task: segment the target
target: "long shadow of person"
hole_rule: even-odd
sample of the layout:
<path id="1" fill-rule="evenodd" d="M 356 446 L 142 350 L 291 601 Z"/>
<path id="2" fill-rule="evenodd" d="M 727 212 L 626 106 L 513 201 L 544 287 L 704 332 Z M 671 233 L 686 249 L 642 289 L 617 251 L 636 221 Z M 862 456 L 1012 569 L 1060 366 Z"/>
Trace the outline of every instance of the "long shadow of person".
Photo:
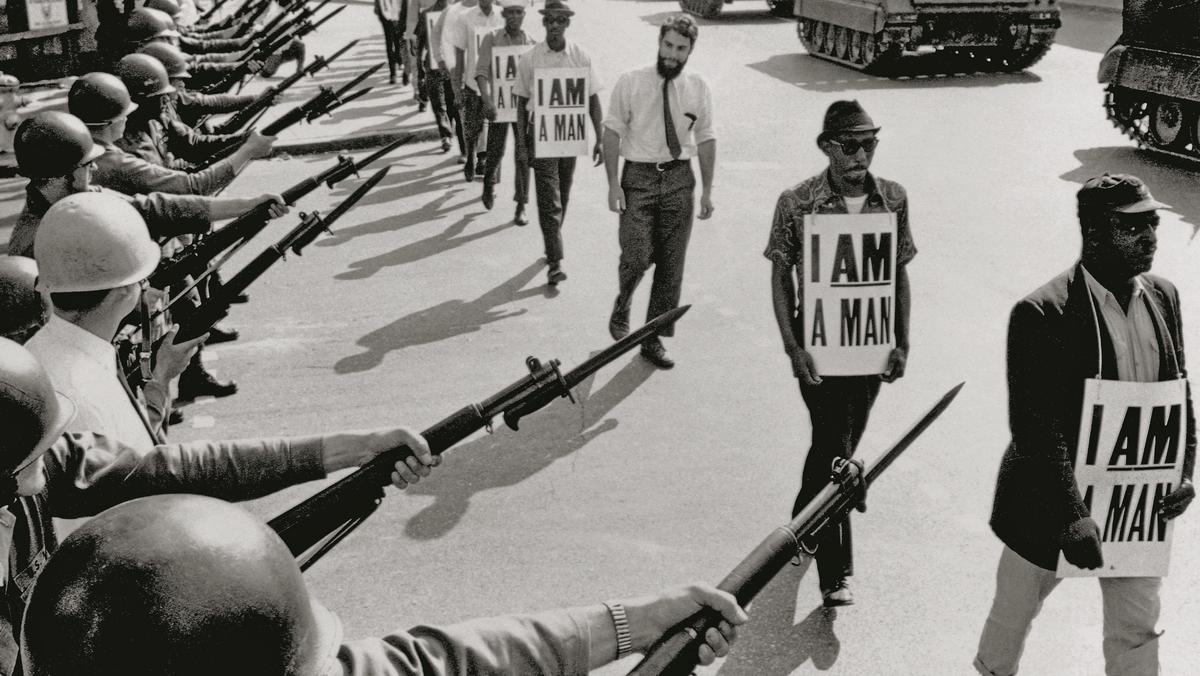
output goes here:
<path id="1" fill-rule="evenodd" d="M 462 175 L 456 166 L 452 172 L 432 173 L 436 168 L 411 171 L 401 175 L 397 181 L 389 181 L 373 190 L 371 194 L 359 202 L 358 206 L 368 206 L 378 203 L 391 203 L 397 200 L 404 200 L 424 192 L 437 192 L 436 197 L 424 204 L 407 212 L 393 213 L 376 220 L 334 230 L 328 237 L 317 241 L 317 245 L 325 247 L 337 246 L 357 237 L 395 231 L 414 225 L 430 222 L 461 208 L 463 204 L 447 205 L 463 189 L 453 182 L 453 177 Z M 409 176 L 422 176 L 419 178 L 409 178 Z"/>
<path id="2" fill-rule="evenodd" d="M 738 629 L 738 640 L 718 672 L 722 676 L 786 676 L 810 660 L 817 670 L 827 670 L 837 661 L 841 645 L 833 630 L 833 624 L 837 617 L 836 609 L 827 609 L 819 604 L 797 623 L 797 594 L 800 583 L 813 560 L 806 556 L 801 566 L 788 566 L 769 582 L 755 598 L 749 609 L 749 622 Z"/>
<path id="3" fill-rule="evenodd" d="M 546 294 L 546 287 L 524 288 L 545 265 L 539 260 L 508 280 L 471 301 L 452 300 L 409 314 L 360 338 L 356 343 L 366 351 L 342 358 L 335 364 L 334 371 L 339 374 L 362 372 L 378 366 L 389 352 L 419 345 L 433 343 L 456 336 L 479 331 L 484 325 L 526 313 L 526 309 L 500 309 L 501 306 L 534 296 Z"/>
<path id="4" fill-rule="evenodd" d="M 479 214 L 467 214 L 440 233 L 400 247 L 388 253 L 351 263 L 350 270 L 335 275 L 335 279 L 344 280 L 364 279 L 372 276 L 384 268 L 412 263 L 462 246 L 474 241 L 488 237 L 512 226 L 509 222 L 466 235 L 462 235 L 468 224 Z"/>
<path id="5" fill-rule="evenodd" d="M 582 448 L 595 438 L 617 427 L 618 419 L 609 416 L 613 409 L 650 378 L 655 369 L 642 359 L 634 358 L 624 365 L 607 383 L 593 392 L 595 373 L 573 388 L 576 404 L 562 398 L 521 420 L 517 431 L 498 426 L 496 432 L 453 448 L 445 456 L 446 462 L 438 471 L 438 481 L 424 481 L 409 488 L 409 492 L 433 496 L 435 501 L 408 520 L 405 531 L 408 536 L 422 540 L 436 539 L 450 531 L 461 519 L 469 507 L 472 496 L 487 490 L 516 485 Z"/>

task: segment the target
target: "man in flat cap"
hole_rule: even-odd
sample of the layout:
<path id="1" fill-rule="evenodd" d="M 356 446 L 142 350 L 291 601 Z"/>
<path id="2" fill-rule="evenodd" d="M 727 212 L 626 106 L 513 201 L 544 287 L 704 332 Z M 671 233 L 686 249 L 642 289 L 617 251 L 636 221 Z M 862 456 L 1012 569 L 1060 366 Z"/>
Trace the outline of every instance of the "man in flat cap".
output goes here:
<path id="1" fill-rule="evenodd" d="M 765 256 L 773 262 L 771 282 L 775 314 L 782 340 L 811 419 L 811 445 L 805 460 L 802 483 L 792 511 L 795 516 L 828 483 L 834 458 L 851 458 L 863 434 L 871 408 L 883 382 L 892 382 L 903 376 L 908 352 L 909 286 L 906 267 L 917 252 L 909 229 L 907 194 L 901 184 L 871 175 L 869 169 L 878 141 L 879 128 L 857 101 L 835 101 L 827 110 L 817 144 L 829 161 L 826 170 L 784 191 L 778 199 Z M 881 372 L 871 375 L 832 376 L 820 374 L 804 340 L 804 304 L 806 265 L 815 266 L 817 261 L 804 261 L 805 218 L 815 214 L 855 214 L 892 213 L 895 221 L 894 345 Z M 839 606 L 854 603 L 849 580 L 853 572 L 849 518 L 821 538 L 816 556 L 824 606 Z"/>
<path id="2" fill-rule="evenodd" d="M 1008 327 L 1009 416 L 1012 439 L 1001 461 L 990 525 L 1005 546 L 998 565 L 996 595 L 980 640 L 974 667 L 985 676 L 1015 675 L 1031 623 L 1058 581 L 1059 553 L 1074 567 L 1094 570 L 1104 567 L 1102 536 L 1077 480 L 1075 462 L 1081 435 L 1081 421 L 1089 392 L 1105 381 L 1131 381 L 1145 388 L 1174 387 L 1185 415 L 1181 481 L 1157 501 L 1149 518 L 1157 527 L 1183 513 L 1195 495 L 1191 480 L 1196 450 L 1194 415 L 1186 377 L 1178 291 L 1168 280 L 1147 274 L 1153 261 L 1161 203 L 1154 199 L 1143 182 L 1132 175 L 1105 175 L 1088 180 L 1076 196 L 1083 248 L 1079 262 L 1015 304 Z M 1103 648 L 1108 676 L 1158 675 L 1159 577 L 1120 577 L 1100 576 L 1104 619 Z"/>

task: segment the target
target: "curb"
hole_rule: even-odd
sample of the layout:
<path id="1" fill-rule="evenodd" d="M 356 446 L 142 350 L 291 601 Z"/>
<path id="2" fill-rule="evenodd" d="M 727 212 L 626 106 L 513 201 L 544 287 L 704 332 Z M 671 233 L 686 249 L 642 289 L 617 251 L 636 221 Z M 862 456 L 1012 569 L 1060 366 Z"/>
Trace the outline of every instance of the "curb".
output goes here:
<path id="1" fill-rule="evenodd" d="M 401 130 L 352 134 L 344 136 L 312 140 L 304 140 L 282 144 L 277 144 L 273 147 L 272 158 L 282 155 L 295 156 L 379 147 L 404 137 L 409 137 L 407 143 L 434 142 L 441 140 L 437 131 L 433 126 L 414 130 Z"/>

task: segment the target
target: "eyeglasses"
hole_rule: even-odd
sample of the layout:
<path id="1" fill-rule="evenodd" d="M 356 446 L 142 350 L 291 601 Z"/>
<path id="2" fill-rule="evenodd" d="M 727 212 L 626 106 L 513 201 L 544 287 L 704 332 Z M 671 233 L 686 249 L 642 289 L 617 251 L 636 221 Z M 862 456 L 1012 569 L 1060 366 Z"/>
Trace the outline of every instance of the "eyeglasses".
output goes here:
<path id="1" fill-rule="evenodd" d="M 838 146 L 845 155 L 850 156 L 857 154 L 860 148 L 869 153 L 873 151 L 877 146 L 879 142 L 878 137 L 871 137 L 863 140 L 853 139 L 844 140 L 833 139 L 829 139 L 830 142 Z"/>
<path id="2" fill-rule="evenodd" d="M 1153 214 L 1149 216 L 1142 215 L 1135 217 L 1128 215 L 1124 217 L 1114 216 L 1111 221 L 1111 227 L 1113 232 L 1132 237 L 1138 235 L 1148 227 L 1152 230 L 1156 230 L 1159 225 L 1160 220 L 1157 214 Z"/>
<path id="3" fill-rule="evenodd" d="M 565 25 L 569 25 L 570 21 L 570 17 L 565 15 L 552 15 L 548 14 L 543 16 L 543 25 L 553 25 L 558 24 Z"/>

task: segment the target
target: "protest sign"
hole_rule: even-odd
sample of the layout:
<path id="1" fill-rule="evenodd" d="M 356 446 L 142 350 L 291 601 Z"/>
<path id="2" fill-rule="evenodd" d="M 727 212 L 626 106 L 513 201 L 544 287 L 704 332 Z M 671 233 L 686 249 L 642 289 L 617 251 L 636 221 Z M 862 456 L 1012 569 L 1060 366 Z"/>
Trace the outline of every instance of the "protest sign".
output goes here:
<path id="1" fill-rule="evenodd" d="M 589 78 L 590 69 L 586 67 L 570 68 L 540 68 L 534 70 L 534 136 L 535 158 L 586 156 L 590 154 L 588 135 L 588 103 L 591 92 Z"/>

